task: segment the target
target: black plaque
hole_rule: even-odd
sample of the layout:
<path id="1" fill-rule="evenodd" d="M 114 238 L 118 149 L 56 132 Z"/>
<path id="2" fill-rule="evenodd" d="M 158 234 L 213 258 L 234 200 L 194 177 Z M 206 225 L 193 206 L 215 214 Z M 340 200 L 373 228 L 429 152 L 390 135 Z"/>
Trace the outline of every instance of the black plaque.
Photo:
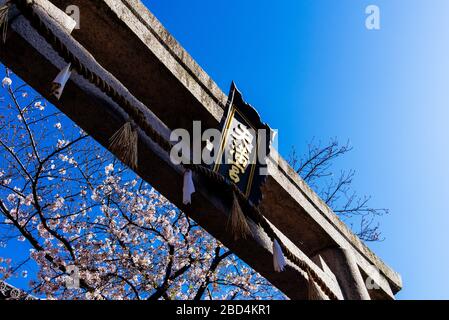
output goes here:
<path id="1" fill-rule="evenodd" d="M 220 143 L 220 148 L 214 166 L 214 171 L 219 173 L 232 182 L 236 184 L 246 197 L 256 205 L 258 205 L 261 199 L 261 188 L 266 179 L 266 160 L 269 154 L 272 136 L 272 132 L 268 125 L 262 122 L 258 113 L 253 107 L 244 101 L 242 95 L 233 81 L 231 88 L 226 107 L 226 116 L 221 124 L 221 129 L 222 135 Z"/>

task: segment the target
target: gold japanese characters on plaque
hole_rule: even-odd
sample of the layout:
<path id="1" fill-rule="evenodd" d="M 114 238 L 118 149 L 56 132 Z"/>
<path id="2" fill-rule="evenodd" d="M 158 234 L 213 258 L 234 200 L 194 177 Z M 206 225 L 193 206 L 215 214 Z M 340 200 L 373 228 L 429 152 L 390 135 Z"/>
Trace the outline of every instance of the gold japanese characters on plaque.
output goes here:
<path id="1" fill-rule="evenodd" d="M 269 152 L 271 136 L 271 130 L 267 125 L 262 123 L 256 110 L 244 101 L 241 94 L 233 82 L 227 105 L 227 116 L 222 123 L 222 136 L 219 151 L 214 166 L 214 170 L 237 185 L 247 198 L 256 204 L 260 201 L 260 190 L 261 184 L 266 180 L 266 170 L 259 169 L 266 167 L 266 159 Z"/>
<path id="2" fill-rule="evenodd" d="M 250 163 L 250 157 L 254 148 L 253 144 L 254 138 L 253 134 L 250 132 L 248 127 L 241 123 L 239 123 L 233 130 L 231 134 L 231 142 L 230 146 L 231 148 L 230 152 L 231 158 L 228 160 L 231 166 L 229 170 L 229 176 L 234 183 L 238 184 L 240 181 L 240 175 L 245 173 Z"/>

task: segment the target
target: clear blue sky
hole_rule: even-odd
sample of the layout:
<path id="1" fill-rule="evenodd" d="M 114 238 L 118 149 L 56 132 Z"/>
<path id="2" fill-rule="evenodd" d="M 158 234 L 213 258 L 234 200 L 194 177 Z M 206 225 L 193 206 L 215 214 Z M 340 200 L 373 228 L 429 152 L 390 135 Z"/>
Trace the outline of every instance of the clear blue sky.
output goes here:
<path id="1" fill-rule="evenodd" d="M 449 116 L 449 0 L 417 0 L 373 1 L 351 0 L 217 1 L 145 0 L 147 6 L 211 76 L 224 91 L 228 90 L 231 80 L 235 80 L 249 102 L 258 108 L 265 121 L 280 131 L 280 152 L 286 156 L 293 144 L 301 151 L 313 137 L 325 141 L 330 137 L 337 137 L 342 141 L 350 140 L 355 150 L 337 165 L 342 168 L 354 168 L 358 172 L 354 187 L 362 194 L 374 195 L 372 205 L 391 209 L 391 214 L 381 220 L 385 242 L 370 245 L 381 258 L 403 275 L 404 287 L 399 299 L 449 299 L 448 216 L 449 182 L 449 127 L 447 123 Z M 365 7 L 371 4 L 379 5 L 381 12 L 381 31 L 368 31 L 365 27 Z"/>

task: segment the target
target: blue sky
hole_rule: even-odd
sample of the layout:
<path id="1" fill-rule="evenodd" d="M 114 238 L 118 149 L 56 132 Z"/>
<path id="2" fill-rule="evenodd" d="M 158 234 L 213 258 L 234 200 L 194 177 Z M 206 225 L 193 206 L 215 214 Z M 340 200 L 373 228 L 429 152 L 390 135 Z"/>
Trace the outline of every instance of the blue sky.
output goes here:
<path id="1" fill-rule="evenodd" d="M 373 196 L 372 206 L 389 208 L 392 212 L 381 220 L 385 242 L 369 244 L 379 256 L 403 276 L 404 288 L 398 299 L 449 299 L 448 216 L 449 172 L 448 129 L 449 105 L 449 2 L 445 0 L 397 0 L 393 1 L 331 0 L 301 0 L 267 1 L 147 0 L 143 1 L 224 91 L 228 90 L 231 81 L 235 80 L 249 102 L 259 110 L 265 121 L 280 132 L 280 152 L 286 156 L 293 145 L 301 151 L 312 138 L 325 141 L 334 136 L 343 142 L 349 139 L 355 150 L 335 165 L 337 169 L 355 169 L 357 174 L 354 186 L 360 193 Z M 372 3 L 380 7 L 382 30 L 370 31 L 365 28 L 365 8 Z"/>

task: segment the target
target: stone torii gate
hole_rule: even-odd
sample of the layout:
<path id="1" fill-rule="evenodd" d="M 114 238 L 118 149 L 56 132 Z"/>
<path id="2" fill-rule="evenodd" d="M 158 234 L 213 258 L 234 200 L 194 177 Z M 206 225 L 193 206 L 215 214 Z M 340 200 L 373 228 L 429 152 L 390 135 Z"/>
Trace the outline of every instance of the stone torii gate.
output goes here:
<path id="1" fill-rule="evenodd" d="M 150 124 L 160 135 L 168 140 L 172 129 L 183 128 L 192 132 L 192 121 L 201 121 L 204 127 L 217 128 L 223 116 L 227 97 L 139 0 L 34 0 L 33 9 L 49 28 L 82 63 L 105 80 L 113 88 L 133 103 L 143 108 Z M 278 166 L 270 162 L 260 210 L 282 243 L 312 271 L 338 299 L 392 299 L 402 287 L 401 277 L 383 262 L 357 237 L 307 185 L 274 150 L 271 157 L 279 157 Z M 274 273 L 271 240 L 257 228 L 253 229 L 254 238 L 236 241 L 225 229 L 229 213 L 229 205 L 199 176 L 194 176 L 197 191 L 192 206 L 182 205 L 182 168 L 173 164 L 166 152 L 150 139 L 141 136 L 139 140 L 139 165 L 136 172 L 149 183 L 279 289 L 292 299 L 308 299 L 309 274 L 289 261 L 285 272 Z M 110 138 L 124 123 L 124 116 L 117 104 L 91 83 L 77 74 L 72 75 L 59 102 L 49 95 L 49 85 L 65 64 L 61 57 L 30 23 L 28 19 L 13 4 L 9 14 L 10 24 L 6 43 L 0 51 L 0 60 L 104 146 L 108 147 Z M 80 9 L 81 28 L 75 28 L 76 22 L 65 13 L 68 6 L 76 6 Z M 8 1 L 0 0 L 0 6 Z"/>

